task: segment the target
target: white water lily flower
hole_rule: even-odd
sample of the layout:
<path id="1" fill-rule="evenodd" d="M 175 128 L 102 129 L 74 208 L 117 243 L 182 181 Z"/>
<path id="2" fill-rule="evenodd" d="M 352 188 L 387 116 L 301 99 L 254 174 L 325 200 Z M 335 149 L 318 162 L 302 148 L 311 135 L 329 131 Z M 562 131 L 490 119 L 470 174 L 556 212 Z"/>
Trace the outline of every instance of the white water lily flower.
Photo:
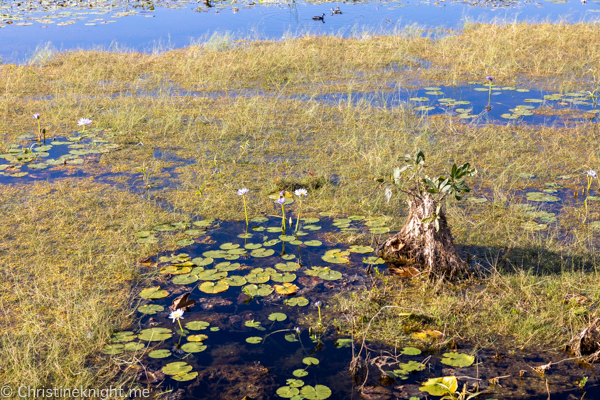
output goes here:
<path id="1" fill-rule="evenodd" d="M 294 194 L 299 197 L 306 196 L 308 195 L 307 190 L 302 188 L 294 191 Z"/>
<path id="2" fill-rule="evenodd" d="M 92 120 L 86 118 L 82 118 L 78 120 L 78 125 L 81 126 L 86 126 L 91 124 L 92 122 Z"/>
<path id="3" fill-rule="evenodd" d="M 596 172 L 593 170 L 589 170 L 588 172 L 587 170 L 587 175 L 593 178 L 596 178 L 597 176 Z"/>
<path id="4" fill-rule="evenodd" d="M 249 191 L 249 189 L 245 188 L 240 188 L 242 189 L 238 189 L 237 194 L 241 196 L 242 196 L 248 193 Z"/>
<path id="5" fill-rule="evenodd" d="M 178 320 L 183 319 L 184 310 L 182 309 L 178 309 L 170 313 L 169 318 L 173 319 L 173 323 Z"/>

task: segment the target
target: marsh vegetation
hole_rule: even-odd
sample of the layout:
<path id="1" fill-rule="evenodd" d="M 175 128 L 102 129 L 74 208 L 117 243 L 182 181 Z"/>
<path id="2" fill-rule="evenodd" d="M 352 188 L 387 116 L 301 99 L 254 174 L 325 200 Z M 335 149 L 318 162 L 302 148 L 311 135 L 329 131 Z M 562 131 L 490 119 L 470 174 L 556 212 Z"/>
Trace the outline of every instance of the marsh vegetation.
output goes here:
<path id="1" fill-rule="evenodd" d="M 0 379 L 10 385 L 54 386 L 149 385 L 157 396 L 203 390 L 215 398 L 274 397 L 318 399 L 349 393 L 353 380 L 346 370 L 354 356 L 355 389 L 372 398 L 423 397 L 425 392 L 456 397 L 463 388 L 486 399 L 509 395 L 567 393 L 589 375 L 588 386 L 597 383 L 591 372 L 566 359 L 563 347 L 599 315 L 598 234 L 600 227 L 600 187 L 589 171 L 598 169 L 597 95 L 600 29 L 597 24 L 476 24 L 442 38 L 402 35 L 356 39 L 309 37 L 278 42 L 238 42 L 225 47 L 196 46 L 155 55 L 85 51 L 60 53 L 42 63 L 0 65 L 0 164 L 1 216 Z M 462 200 L 444 199 L 439 225 L 451 227 L 456 254 L 475 274 L 450 274 L 452 279 L 432 279 L 422 262 L 392 271 L 372 251 L 403 226 L 410 215 L 406 194 L 395 186 L 393 171 L 420 150 L 427 155 L 427 174 L 436 177 L 454 165 L 477 169 Z M 466 89 L 460 99 L 431 93 L 428 108 L 410 98 L 388 105 L 372 102 L 401 87 L 432 92 L 469 84 L 485 95 L 483 102 L 473 100 Z M 510 111 L 517 119 L 491 118 L 484 107 L 499 108 L 518 89 L 546 92 Z M 182 309 L 175 300 L 188 291 L 196 303 L 169 320 L 168 315 Z M 521 382 L 516 370 L 503 374 L 503 362 L 530 368 Z M 528 123 L 528 112 L 556 116 L 551 123 Z M 270 347 L 275 346 L 286 356 L 276 357 Z M 338 94 L 337 102 L 321 98 Z M 293 194 L 305 188 L 306 198 Z M 503 385 L 503 375 L 515 378 Z M 494 76 L 493 87 L 484 77 Z"/>

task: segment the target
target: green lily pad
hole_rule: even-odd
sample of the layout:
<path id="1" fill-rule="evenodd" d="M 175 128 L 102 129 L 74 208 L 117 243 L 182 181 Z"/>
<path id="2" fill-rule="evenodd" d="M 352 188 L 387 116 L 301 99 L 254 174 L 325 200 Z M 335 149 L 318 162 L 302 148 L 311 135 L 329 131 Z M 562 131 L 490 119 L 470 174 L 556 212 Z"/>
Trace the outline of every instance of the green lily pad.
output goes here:
<path id="1" fill-rule="evenodd" d="M 248 337 L 246 340 L 247 343 L 254 344 L 260 344 L 262 341 L 263 340 L 262 337 Z"/>
<path id="2" fill-rule="evenodd" d="M 270 274 L 266 273 L 262 272 L 264 273 L 251 273 L 245 276 L 245 279 L 249 282 L 255 284 L 259 284 L 268 282 L 271 278 Z"/>
<path id="3" fill-rule="evenodd" d="M 374 234 L 384 234 L 389 232 L 390 230 L 389 228 L 385 227 L 377 227 L 373 228 L 370 228 L 369 231 L 370 232 Z"/>
<path id="4" fill-rule="evenodd" d="M 111 336 L 111 342 L 115 343 L 124 342 L 129 342 L 133 340 L 138 336 L 133 333 L 134 332 L 128 331 L 124 331 L 120 332 L 114 333 Z"/>
<path id="5" fill-rule="evenodd" d="M 182 350 L 188 353 L 198 353 L 204 351 L 208 347 L 201 342 L 189 342 L 184 344 L 181 347 Z"/>
<path id="6" fill-rule="evenodd" d="M 193 283 L 197 281 L 198 281 L 198 276 L 190 273 L 188 274 L 184 274 L 175 276 L 172 280 L 172 283 L 180 285 L 185 285 Z"/>
<path id="7" fill-rule="evenodd" d="M 241 265 L 238 263 L 232 263 L 228 261 L 224 262 L 222 262 L 214 266 L 219 271 L 234 271 L 240 268 Z"/>
<path id="8" fill-rule="evenodd" d="M 406 347 L 402 349 L 402 354 L 411 356 L 413 355 L 417 355 L 421 354 L 421 350 L 417 348 L 411 347 Z"/>
<path id="9" fill-rule="evenodd" d="M 233 276 L 222 279 L 223 280 L 221 281 L 226 283 L 230 286 L 241 286 L 246 285 L 247 281 L 244 277 L 235 275 L 236 276 Z"/>
<path id="10" fill-rule="evenodd" d="M 282 241 L 287 242 L 291 242 L 296 240 L 296 237 L 291 235 L 282 235 L 278 238 Z"/>
<path id="11" fill-rule="evenodd" d="M 363 263 L 375 265 L 382 264 L 386 263 L 385 262 L 382 258 L 376 256 L 372 256 L 370 257 L 363 257 Z"/>
<path id="12" fill-rule="evenodd" d="M 431 100 L 427 97 L 412 97 L 408 99 L 410 100 L 408 101 L 423 102 Z"/>
<path id="13" fill-rule="evenodd" d="M 295 387 L 284 386 L 279 388 L 278 388 L 276 392 L 279 397 L 286 398 L 291 398 L 299 394 L 300 393 L 299 389 Z"/>
<path id="14" fill-rule="evenodd" d="M 285 320 L 287 319 L 287 315 L 283 313 L 278 312 L 276 313 L 271 313 L 268 317 L 269 320 L 272 321 L 276 321 L 280 322 Z"/>
<path id="15" fill-rule="evenodd" d="M 297 369 L 293 371 L 292 374 L 293 375 L 297 377 L 303 377 L 308 375 L 308 372 L 306 370 L 302 369 Z"/>
<path id="16" fill-rule="evenodd" d="M 529 192 L 525 195 L 527 196 L 527 200 L 533 201 L 546 202 L 555 202 L 560 201 L 560 198 L 555 196 L 550 195 L 546 193 L 540 192 Z"/>
<path id="17" fill-rule="evenodd" d="M 196 242 L 192 239 L 179 239 L 181 240 L 177 240 L 176 243 L 179 246 L 188 246 L 193 244 Z"/>
<path id="18" fill-rule="evenodd" d="M 207 227 L 211 226 L 214 221 L 214 219 L 209 219 L 205 220 L 197 221 L 193 222 L 193 225 L 200 227 Z"/>
<path id="19" fill-rule="evenodd" d="M 161 350 L 156 350 L 152 351 L 147 355 L 151 358 L 159 359 L 163 358 L 167 358 L 170 357 L 172 353 L 169 350 L 165 349 L 159 349 Z"/>
<path id="20" fill-rule="evenodd" d="M 289 342 L 297 342 L 298 340 L 296 336 L 297 335 L 293 333 L 289 333 L 285 335 L 285 340 Z"/>
<path id="21" fill-rule="evenodd" d="M 150 315 L 155 314 L 164 310 L 164 307 L 160 305 L 154 304 L 145 304 L 147 305 L 140 306 L 138 309 L 139 312 Z"/>
<path id="22" fill-rule="evenodd" d="M 303 230 L 307 230 L 312 231 L 320 230 L 321 228 L 321 226 L 313 225 L 307 225 L 303 227 Z"/>
<path id="23" fill-rule="evenodd" d="M 309 300 L 303 297 L 294 297 L 296 298 L 287 299 L 283 302 L 287 305 L 290 306 L 306 306 L 309 304 Z"/>
<path id="24" fill-rule="evenodd" d="M 223 250 L 210 250 L 212 251 L 207 251 L 202 254 L 204 257 L 211 258 L 223 258 L 228 256 L 228 255 L 227 251 Z"/>
<path id="25" fill-rule="evenodd" d="M 245 326 L 247 327 L 251 327 L 262 331 L 266 330 L 265 328 L 261 326 L 261 321 L 249 320 L 245 322 Z"/>
<path id="26" fill-rule="evenodd" d="M 295 388 L 304 386 L 304 382 L 302 381 L 303 380 L 290 378 L 291 379 L 287 379 L 286 382 L 289 387 Z"/>
<path id="27" fill-rule="evenodd" d="M 326 386 L 322 385 L 315 385 L 314 387 L 307 385 L 301 388 L 301 393 L 306 399 L 311 400 L 322 400 L 326 399 L 330 397 L 332 393 L 330 389 Z"/>
<path id="28" fill-rule="evenodd" d="M 124 345 L 120 344 L 114 344 L 112 345 L 108 345 L 104 347 L 103 352 L 105 354 L 111 355 L 115 355 L 123 353 L 124 349 Z"/>
<path id="29" fill-rule="evenodd" d="M 273 249 L 269 249 L 259 248 L 261 249 L 256 249 L 251 252 L 250 255 L 254 257 L 261 258 L 272 256 L 274 254 L 274 250 Z"/>
<path id="30" fill-rule="evenodd" d="M 174 379 L 174 380 L 182 382 L 183 381 L 189 381 L 194 379 L 198 376 L 198 372 L 189 372 L 191 373 L 187 373 L 179 374 L 171 377 Z"/>
<path id="31" fill-rule="evenodd" d="M 272 246 L 277 244 L 281 242 L 279 239 L 274 239 L 267 241 L 262 244 L 265 246 Z"/>
<path id="32" fill-rule="evenodd" d="M 420 391 L 424 391 L 428 393 L 433 396 L 444 396 L 449 392 L 454 393 L 458 390 L 458 385 L 457 378 L 453 376 L 450 377 L 436 378 L 431 378 L 422 385 L 419 389 Z"/>
<path id="33" fill-rule="evenodd" d="M 352 344 L 352 339 L 337 339 L 334 344 L 336 348 L 350 347 Z"/>
<path id="34" fill-rule="evenodd" d="M 292 272 L 298 270 L 301 266 L 297 263 L 293 262 L 290 262 L 286 263 L 279 263 L 275 264 L 275 268 L 279 270 L 279 271 L 288 272 Z"/>
<path id="35" fill-rule="evenodd" d="M 196 334 L 194 335 L 189 335 L 187 338 L 188 341 L 193 342 L 202 342 L 208 338 L 208 336 L 204 334 Z"/>
<path id="36" fill-rule="evenodd" d="M 287 272 L 282 274 L 280 273 L 271 274 L 271 279 L 276 282 L 283 283 L 288 283 L 292 282 L 296 279 L 296 275 Z"/>
<path id="37" fill-rule="evenodd" d="M 301 361 L 305 364 L 308 365 L 317 365 L 319 364 L 319 360 L 315 358 L 311 357 L 306 357 Z"/>
<path id="38" fill-rule="evenodd" d="M 242 290 L 243 292 L 252 297 L 260 296 L 264 297 L 270 295 L 274 290 L 274 288 L 269 285 L 263 284 L 262 284 L 258 286 L 254 284 L 250 284 L 243 287 Z"/>
<path id="39" fill-rule="evenodd" d="M 466 354 L 460 353 L 443 353 L 444 358 L 440 361 L 444 364 L 449 365 L 455 367 L 467 367 L 473 364 L 475 359 L 474 357 Z"/>
<path id="40" fill-rule="evenodd" d="M 342 277 L 342 273 L 341 273 L 337 271 L 326 268 L 324 271 L 319 272 L 318 277 L 322 279 L 331 281 L 339 279 Z"/>
<path id="41" fill-rule="evenodd" d="M 169 328 L 154 327 L 148 329 L 142 330 L 138 336 L 139 340 L 152 341 L 162 341 L 168 339 L 172 337 L 172 332 Z"/>
<path id="42" fill-rule="evenodd" d="M 187 363 L 182 361 L 177 361 L 179 362 L 173 362 L 166 365 L 161 368 L 162 372 L 166 374 L 167 375 L 175 375 L 184 374 L 191 371 L 193 367 Z"/>
<path id="43" fill-rule="evenodd" d="M 364 254 L 373 252 L 375 250 L 370 246 L 365 246 L 353 245 L 347 250 L 354 253 L 360 253 Z"/>
<path id="44" fill-rule="evenodd" d="M 142 290 L 140 293 L 140 297 L 141 297 L 145 299 L 159 299 L 167 297 L 169 294 L 169 292 L 165 290 L 161 290 L 159 285 L 155 287 L 147 288 Z"/>
<path id="45" fill-rule="evenodd" d="M 281 233 L 283 229 L 281 228 L 283 227 L 267 227 L 267 232 L 272 233 Z"/>
<path id="46" fill-rule="evenodd" d="M 212 269 L 210 270 L 206 270 L 201 272 L 197 275 L 200 280 L 209 281 L 216 281 L 224 278 L 229 274 L 225 271 L 217 271 L 216 269 Z"/>
<path id="47" fill-rule="evenodd" d="M 214 282 L 205 282 L 201 284 L 199 288 L 202 292 L 212 294 L 220 293 L 225 291 L 229 289 L 229 285 L 225 282 L 221 280 L 222 281 Z"/>
<path id="48" fill-rule="evenodd" d="M 240 247 L 240 245 L 238 244 L 229 243 L 225 243 L 220 246 L 220 249 L 227 250 L 235 249 Z"/>
<path id="49" fill-rule="evenodd" d="M 317 240 L 311 240 L 309 241 L 305 241 L 304 244 L 308 246 L 312 246 L 316 247 L 317 246 L 321 246 L 323 243 L 321 241 Z"/>
<path id="50" fill-rule="evenodd" d="M 208 322 L 202 321 L 191 321 L 187 323 L 186 322 L 185 327 L 190 330 L 203 330 L 207 329 L 210 324 Z"/>
<path id="51" fill-rule="evenodd" d="M 422 364 L 416 361 L 410 361 L 407 363 L 403 363 L 399 364 L 400 369 L 401 369 L 407 372 L 420 371 L 425 369 L 425 365 Z"/>
<path id="52" fill-rule="evenodd" d="M 263 244 L 255 243 L 247 243 L 245 246 L 246 249 L 253 250 L 257 249 L 263 246 L 261 245 Z"/>
<path id="53" fill-rule="evenodd" d="M 142 349 L 145 348 L 145 344 L 138 342 L 130 342 L 125 344 L 124 349 L 128 351 L 137 351 Z"/>
<path id="54" fill-rule="evenodd" d="M 250 219 L 251 222 L 260 223 L 267 222 L 268 220 L 269 219 L 263 216 L 258 216 Z"/>

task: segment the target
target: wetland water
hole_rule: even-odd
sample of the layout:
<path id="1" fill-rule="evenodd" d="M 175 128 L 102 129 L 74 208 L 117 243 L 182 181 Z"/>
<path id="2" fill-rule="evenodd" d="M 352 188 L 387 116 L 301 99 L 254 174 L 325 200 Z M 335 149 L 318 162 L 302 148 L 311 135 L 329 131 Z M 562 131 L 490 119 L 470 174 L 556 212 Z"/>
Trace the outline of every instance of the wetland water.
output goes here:
<path id="1" fill-rule="evenodd" d="M 60 7 L 53 2 L 35 3 L 9 1 L 0 2 L 0 56 L 4 62 L 25 62 L 33 56 L 37 47 L 51 43 L 50 48 L 59 51 L 78 49 L 117 48 L 149 52 L 184 47 L 196 40 L 204 41 L 213 34 L 230 32 L 233 38 L 280 39 L 309 33 L 318 35 L 329 34 L 361 37 L 365 34 L 390 32 L 416 25 L 425 29 L 448 28 L 460 29 L 466 21 L 488 22 L 493 20 L 524 21 L 576 22 L 597 20 L 600 16 L 600 3 L 596 0 L 582 4 L 578 1 L 483 2 L 425 1 L 408 0 L 389 2 L 328 2 L 322 3 L 288 2 L 222 2 L 202 3 L 174 2 L 138 3 L 134 6 L 129 3 L 107 2 L 61 3 Z M 312 17 L 325 13 L 325 21 L 313 21 Z M 330 15 L 330 9 L 340 7 L 341 15 Z"/>

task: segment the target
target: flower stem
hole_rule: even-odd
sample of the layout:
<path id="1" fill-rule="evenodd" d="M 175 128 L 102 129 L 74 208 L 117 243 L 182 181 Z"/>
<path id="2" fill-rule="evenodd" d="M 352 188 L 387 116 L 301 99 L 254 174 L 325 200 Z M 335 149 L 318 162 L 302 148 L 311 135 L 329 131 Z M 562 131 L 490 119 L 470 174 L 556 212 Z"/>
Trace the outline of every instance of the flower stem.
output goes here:
<path id="1" fill-rule="evenodd" d="M 179 319 L 177 320 L 181 330 L 181 335 L 183 336 L 184 331 L 181 324 L 180 320 Z"/>
<path id="2" fill-rule="evenodd" d="M 318 320 L 319 325 L 322 325 L 322 319 L 321 310 L 321 306 L 318 306 L 319 318 L 319 322 Z"/>
<path id="3" fill-rule="evenodd" d="M 490 108 L 491 100 L 492 81 L 489 81 L 489 91 L 488 96 L 489 94 L 488 99 L 488 108 Z"/>
<path id="4" fill-rule="evenodd" d="M 249 225 L 247 209 L 247 207 L 245 199 L 245 195 L 242 196 L 243 200 L 245 213 L 246 223 L 247 227 Z"/>
<path id="5" fill-rule="evenodd" d="M 301 207 L 302 203 L 301 198 L 299 198 L 299 202 L 298 213 L 296 226 L 295 231 L 297 233 L 299 226 L 299 222 L 301 211 Z"/>
<path id="6" fill-rule="evenodd" d="M 282 222 L 283 234 L 285 235 L 286 228 L 285 217 L 285 211 L 284 204 L 281 204 L 282 210 Z"/>

